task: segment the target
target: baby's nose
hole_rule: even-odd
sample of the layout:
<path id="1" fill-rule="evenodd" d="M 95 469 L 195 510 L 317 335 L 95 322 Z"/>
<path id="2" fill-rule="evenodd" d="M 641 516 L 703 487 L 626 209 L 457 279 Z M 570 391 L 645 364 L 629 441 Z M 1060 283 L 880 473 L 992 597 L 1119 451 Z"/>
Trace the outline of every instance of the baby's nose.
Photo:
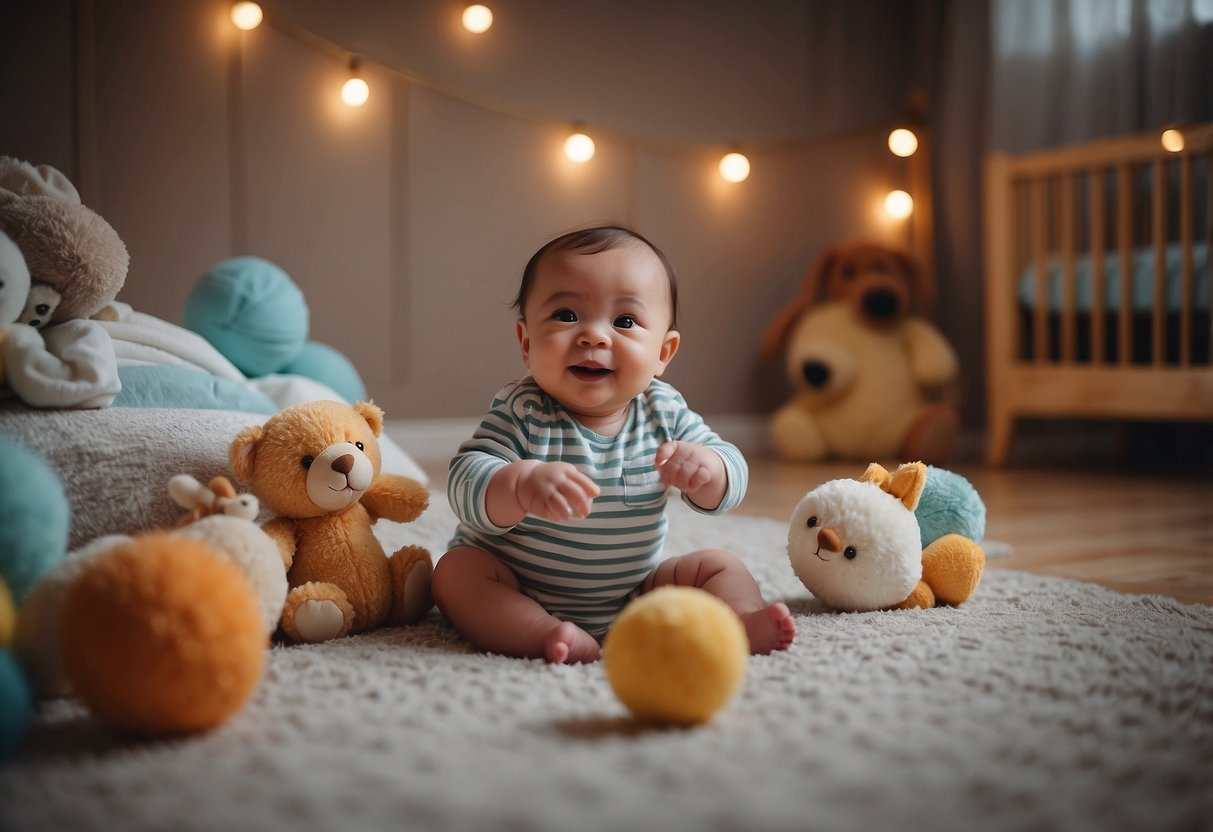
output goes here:
<path id="1" fill-rule="evenodd" d="M 610 341 L 608 330 L 604 327 L 591 323 L 587 323 L 580 332 L 579 337 L 579 344 L 586 346 L 604 346 L 609 345 Z"/>
<path id="2" fill-rule="evenodd" d="M 823 527 L 818 532 L 817 539 L 819 548 L 832 552 L 841 551 L 842 547 L 842 542 L 837 533 L 827 527 Z"/>

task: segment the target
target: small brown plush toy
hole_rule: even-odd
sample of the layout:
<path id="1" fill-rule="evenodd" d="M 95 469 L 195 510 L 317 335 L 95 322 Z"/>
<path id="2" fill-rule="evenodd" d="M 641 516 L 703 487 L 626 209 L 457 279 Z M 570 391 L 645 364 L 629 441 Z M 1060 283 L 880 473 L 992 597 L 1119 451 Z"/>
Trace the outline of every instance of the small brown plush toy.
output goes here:
<path id="1" fill-rule="evenodd" d="M 288 571 L 289 590 L 281 621 L 282 632 L 293 641 L 314 643 L 370 630 L 383 624 L 398 625 L 415 622 L 431 609 L 430 579 L 433 563 L 429 552 L 420 546 L 405 546 L 388 558 L 370 527 L 379 517 L 403 523 L 416 519 L 428 506 L 428 492 L 420 482 L 399 475 L 383 474 L 377 437 L 382 431 L 383 411 L 369 401 L 350 405 L 329 401 L 316 401 L 289 407 L 272 416 L 263 426 L 243 429 L 229 448 L 229 464 L 237 477 L 248 481 L 260 504 L 276 514 L 262 529 L 278 544 Z"/>

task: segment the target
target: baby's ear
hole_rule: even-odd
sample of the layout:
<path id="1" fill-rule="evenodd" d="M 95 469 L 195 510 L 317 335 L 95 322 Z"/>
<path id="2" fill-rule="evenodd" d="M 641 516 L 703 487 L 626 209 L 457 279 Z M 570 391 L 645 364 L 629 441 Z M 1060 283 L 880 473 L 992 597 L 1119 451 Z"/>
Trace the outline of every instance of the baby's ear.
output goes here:
<path id="1" fill-rule="evenodd" d="M 912 511 L 916 508 L 925 485 L 927 474 L 926 464 L 919 462 L 901 464 L 893 475 L 887 489 L 891 494 L 901 500 L 908 510 Z"/>
<path id="2" fill-rule="evenodd" d="M 242 430 L 237 436 L 229 448 L 229 465 L 238 478 L 245 481 L 251 480 L 253 474 L 256 445 L 261 440 L 263 433 L 263 426 L 252 426 Z"/>
<path id="3" fill-rule="evenodd" d="M 384 412 L 379 407 L 368 401 L 367 402 L 359 401 L 353 405 L 354 410 L 360 414 L 367 422 L 376 437 L 380 436 L 383 423 Z"/>

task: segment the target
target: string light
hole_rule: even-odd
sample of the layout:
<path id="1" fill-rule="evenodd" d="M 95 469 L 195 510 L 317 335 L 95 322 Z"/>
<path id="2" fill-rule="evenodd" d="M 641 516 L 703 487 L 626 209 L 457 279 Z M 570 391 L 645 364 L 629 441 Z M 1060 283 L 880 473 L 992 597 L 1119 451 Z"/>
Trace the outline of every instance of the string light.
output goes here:
<path id="1" fill-rule="evenodd" d="M 592 138 L 582 132 L 574 132 L 566 138 L 564 145 L 565 156 L 571 161 L 577 163 L 584 163 L 592 159 L 595 153 L 595 144 Z"/>
<path id="2" fill-rule="evenodd" d="M 744 181 L 749 175 L 751 167 L 748 158 L 739 152 L 729 152 L 722 157 L 719 164 L 720 175 L 728 182 L 737 183 Z"/>
<path id="3" fill-rule="evenodd" d="M 473 4 L 466 7 L 462 15 L 462 24 L 467 31 L 476 34 L 480 34 L 486 31 L 493 25 L 493 13 L 487 6 L 480 4 Z"/>
<path id="4" fill-rule="evenodd" d="M 908 157 L 913 155 L 918 148 L 918 139 L 914 132 L 907 128 L 897 128 L 890 132 L 888 139 L 888 146 L 891 152 L 900 157 Z"/>
<path id="5" fill-rule="evenodd" d="M 258 27 L 263 20 L 263 11 L 258 3 L 246 1 L 233 3 L 230 14 L 233 24 L 238 28 L 245 31 L 249 31 Z"/>
<path id="6" fill-rule="evenodd" d="M 1177 153 L 1183 150 L 1185 146 L 1184 138 L 1181 130 L 1170 128 L 1163 131 L 1160 137 L 1161 144 L 1164 149 L 1170 152 Z"/>
<path id="7" fill-rule="evenodd" d="M 352 58 L 350 62 L 350 70 L 351 76 L 344 84 L 341 91 L 341 96 L 344 103 L 352 107 L 359 107 L 366 103 L 369 97 L 369 84 L 359 75 L 360 61 L 356 58 Z"/>
<path id="8" fill-rule="evenodd" d="M 892 218 L 900 220 L 909 217 L 913 211 L 913 198 L 905 190 L 893 190 L 887 194 L 884 203 L 885 213 Z"/>

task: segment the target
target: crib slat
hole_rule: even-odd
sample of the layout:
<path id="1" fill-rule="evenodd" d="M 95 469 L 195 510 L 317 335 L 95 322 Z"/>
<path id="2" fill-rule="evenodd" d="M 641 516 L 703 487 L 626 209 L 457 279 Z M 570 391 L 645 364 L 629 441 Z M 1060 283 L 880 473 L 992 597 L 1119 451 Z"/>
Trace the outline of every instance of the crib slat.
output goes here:
<path id="1" fill-rule="evenodd" d="M 1190 367 L 1192 358 L 1191 350 L 1193 333 L 1192 325 L 1193 307 L 1193 210 L 1194 206 L 1193 191 L 1193 169 L 1190 156 L 1185 154 L 1179 159 L 1179 182 L 1180 186 L 1179 207 L 1179 229 L 1181 253 L 1180 316 L 1179 324 L 1180 334 L 1180 345 L 1179 362 L 1182 367 Z"/>
<path id="2" fill-rule="evenodd" d="M 1075 300 L 1074 183 L 1075 173 L 1069 172 L 1061 177 L 1060 218 L 1061 249 L 1063 258 L 1062 287 L 1062 304 L 1060 328 L 1060 359 L 1063 364 L 1072 364 L 1075 358 Z"/>
<path id="3" fill-rule="evenodd" d="M 1047 234 L 1046 199 L 1045 189 L 1047 182 L 1042 176 L 1030 179 L 1030 212 L 1032 251 L 1035 275 L 1035 303 L 1032 311 L 1033 319 L 1033 344 L 1032 359 L 1039 364 L 1048 361 L 1048 336 L 1047 325 L 1049 304 L 1050 300 L 1046 278 L 1046 256 Z"/>
<path id="4" fill-rule="evenodd" d="M 1132 355 L 1131 300 L 1130 280 L 1128 279 L 1132 272 L 1132 195 L 1131 168 L 1129 164 L 1120 164 L 1117 169 L 1118 191 L 1117 203 L 1118 221 L 1118 244 L 1120 260 L 1120 276 L 1118 320 L 1117 359 L 1122 366 L 1126 366 L 1130 363 Z"/>
<path id="5" fill-rule="evenodd" d="M 1098 365 L 1103 363 L 1104 343 L 1105 273 L 1105 189 L 1102 168 L 1097 167 L 1090 170 L 1090 244 L 1092 260 L 1091 309 L 1091 363 Z"/>
<path id="6" fill-rule="evenodd" d="M 1162 158 L 1155 160 L 1153 164 L 1152 203 L 1152 236 L 1154 251 L 1152 324 L 1151 331 L 1151 352 L 1153 365 L 1157 367 L 1165 362 L 1165 286 L 1166 230 L 1166 165 Z"/>

